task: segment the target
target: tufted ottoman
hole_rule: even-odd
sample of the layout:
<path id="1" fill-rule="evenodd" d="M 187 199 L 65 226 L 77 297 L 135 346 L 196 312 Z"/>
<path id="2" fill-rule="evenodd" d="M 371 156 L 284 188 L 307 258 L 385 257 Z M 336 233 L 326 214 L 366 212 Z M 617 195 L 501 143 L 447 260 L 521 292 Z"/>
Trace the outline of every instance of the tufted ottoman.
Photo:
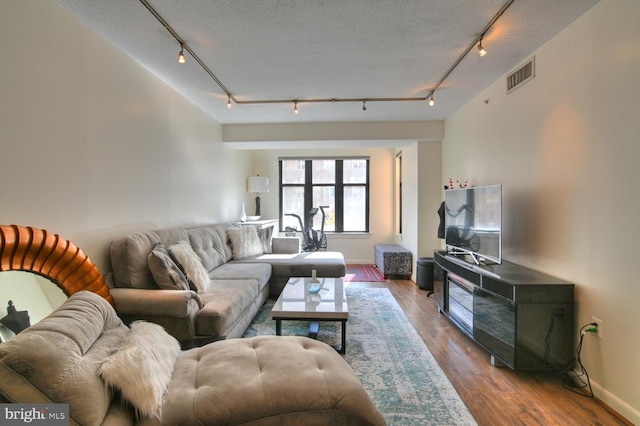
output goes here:
<path id="1" fill-rule="evenodd" d="M 204 419 L 208 419 L 208 424 L 295 425 L 385 425 L 385 420 L 376 408 L 349 365 L 334 349 L 323 343 L 305 337 L 285 336 L 259 336 L 247 339 L 229 339 L 186 351 L 178 357 L 163 409 L 162 424 L 201 424 Z"/>

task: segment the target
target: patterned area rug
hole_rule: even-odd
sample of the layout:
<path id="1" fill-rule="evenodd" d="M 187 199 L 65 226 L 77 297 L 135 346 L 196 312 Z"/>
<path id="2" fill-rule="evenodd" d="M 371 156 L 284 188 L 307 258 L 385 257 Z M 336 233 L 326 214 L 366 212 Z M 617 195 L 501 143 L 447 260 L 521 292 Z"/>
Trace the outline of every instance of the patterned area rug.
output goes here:
<path id="1" fill-rule="evenodd" d="M 388 289 L 384 288 L 348 288 L 347 293 L 350 315 L 347 325 L 347 341 L 345 358 L 354 370 L 375 404 L 384 416 L 388 425 L 439 425 L 477 425 L 472 416 Z M 275 334 L 275 322 L 269 317 L 274 301 L 269 299 L 260 311 L 246 332 L 244 337 Z M 332 345 L 340 344 L 340 323 L 324 322 L 320 324 L 318 339 Z M 282 321 L 282 335 L 307 335 L 309 323 L 301 321 Z"/>
<path id="2" fill-rule="evenodd" d="M 347 272 L 342 281 L 349 282 L 385 282 L 386 280 L 383 275 L 378 269 L 375 265 L 367 264 L 361 264 L 357 265 L 356 264 L 352 265 L 347 265 Z"/>

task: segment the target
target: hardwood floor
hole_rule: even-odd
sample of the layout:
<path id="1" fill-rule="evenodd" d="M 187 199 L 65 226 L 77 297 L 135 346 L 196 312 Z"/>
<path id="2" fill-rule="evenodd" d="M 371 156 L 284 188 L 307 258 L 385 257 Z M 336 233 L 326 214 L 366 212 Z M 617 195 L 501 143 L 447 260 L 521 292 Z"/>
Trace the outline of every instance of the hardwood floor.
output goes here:
<path id="1" fill-rule="evenodd" d="M 350 285 L 375 287 L 386 286 L 390 290 L 469 409 L 479 425 L 628 425 L 633 425 L 595 399 L 578 395 L 564 388 L 560 381 L 560 372 L 514 372 L 507 368 L 496 368 L 491 365 L 489 354 L 460 331 L 443 315 L 438 313 L 433 297 L 426 298 L 427 292 L 419 289 L 413 281 L 401 280 L 392 280 L 385 283 L 350 283 Z"/>

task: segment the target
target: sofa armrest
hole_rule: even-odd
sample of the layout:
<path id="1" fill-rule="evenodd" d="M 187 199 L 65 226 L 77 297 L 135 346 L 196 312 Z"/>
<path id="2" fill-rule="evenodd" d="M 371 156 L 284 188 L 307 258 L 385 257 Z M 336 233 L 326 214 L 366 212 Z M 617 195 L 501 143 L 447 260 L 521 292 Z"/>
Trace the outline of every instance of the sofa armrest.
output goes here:
<path id="1" fill-rule="evenodd" d="M 296 254 L 300 252 L 300 239 L 297 237 L 272 237 L 272 253 L 277 254 Z"/>
<path id="2" fill-rule="evenodd" d="M 113 288 L 109 290 L 114 299 L 114 303 L 118 314 L 131 315 L 160 316 L 180 318 L 186 318 L 191 316 L 193 312 L 198 311 L 204 306 L 198 294 L 190 290 L 174 290 L 122 288 Z"/>

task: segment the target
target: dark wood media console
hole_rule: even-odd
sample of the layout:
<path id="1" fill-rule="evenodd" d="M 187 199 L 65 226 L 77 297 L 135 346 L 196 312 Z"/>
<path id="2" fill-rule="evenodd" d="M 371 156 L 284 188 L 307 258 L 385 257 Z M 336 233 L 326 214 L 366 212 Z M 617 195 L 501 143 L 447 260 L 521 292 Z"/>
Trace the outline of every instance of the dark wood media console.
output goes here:
<path id="1" fill-rule="evenodd" d="M 540 272 L 507 262 L 497 265 L 479 266 L 469 262 L 465 257 L 448 255 L 445 251 L 434 251 L 434 294 L 439 311 L 447 316 L 453 323 L 490 353 L 492 364 L 519 370 L 537 370 L 560 369 L 572 361 L 574 346 L 574 284 L 565 281 Z"/>

